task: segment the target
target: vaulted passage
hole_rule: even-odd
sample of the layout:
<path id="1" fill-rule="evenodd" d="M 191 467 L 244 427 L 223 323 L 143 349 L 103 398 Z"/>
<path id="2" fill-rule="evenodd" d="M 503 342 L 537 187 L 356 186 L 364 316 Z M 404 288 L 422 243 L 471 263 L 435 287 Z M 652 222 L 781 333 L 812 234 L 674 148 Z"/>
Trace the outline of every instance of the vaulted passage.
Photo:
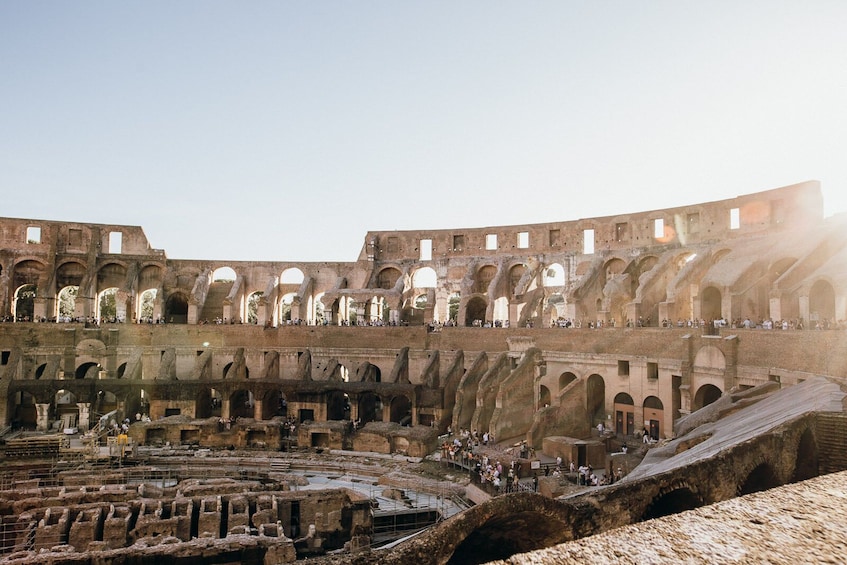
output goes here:
<path id="1" fill-rule="evenodd" d="M 492 518 L 467 536 L 457 548 L 447 563 L 453 565 L 474 565 L 500 559 L 506 559 L 512 555 L 545 547 L 572 539 L 570 529 L 562 522 L 548 515 L 530 511 L 520 511 Z"/>
<path id="2" fill-rule="evenodd" d="M 777 477 L 772 467 L 766 463 L 762 463 L 752 470 L 745 481 L 739 487 L 738 494 L 743 495 L 766 490 L 779 486 L 781 483 Z"/>
<path id="3" fill-rule="evenodd" d="M 659 497 L 651 503 L 644 515 L 642 520 L 648 520 L 670 515 L 700 507 L 704 505 L 704 503 L 699 496 L 694 493 L 688 488 L 683 487 L 669 492 Z"/>

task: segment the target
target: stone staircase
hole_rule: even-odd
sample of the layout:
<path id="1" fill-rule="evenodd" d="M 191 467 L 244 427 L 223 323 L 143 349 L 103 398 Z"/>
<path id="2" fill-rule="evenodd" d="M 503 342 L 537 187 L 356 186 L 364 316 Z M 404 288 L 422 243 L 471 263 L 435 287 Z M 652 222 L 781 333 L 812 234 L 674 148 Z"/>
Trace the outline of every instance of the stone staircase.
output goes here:
<path id="1" fill-rule="evenodd" d="M 817 415 L 816 433 L 819 455 L 819 474 L 827 474 L 847 470 L 847 413 L 827 412 L 822 412 Z"/>
<path id="2" fill-rule="evenodd" d="M 270 472 L 275 473 L 288 473 L 291 469 L 291 465 L 290 461 L 285 460 L 281 459 L 271 459 L 270 464 Z"/>
<path id="3" fill-rule="evenodd" d="M 212 282 L 209 287 L 199 320 L 206 320 L 211 323 L 217 318 L 223 319 L 223 304 L 232 287 L 233 282 Z"/>

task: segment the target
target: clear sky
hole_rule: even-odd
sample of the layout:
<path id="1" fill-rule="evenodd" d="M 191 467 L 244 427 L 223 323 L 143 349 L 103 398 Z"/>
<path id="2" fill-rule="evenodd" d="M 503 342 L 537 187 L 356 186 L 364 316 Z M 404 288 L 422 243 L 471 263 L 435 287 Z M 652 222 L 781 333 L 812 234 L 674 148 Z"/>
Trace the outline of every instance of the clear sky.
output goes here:
<path id="1" fill-rule="evenodd" d="M 826 215 L 847 210 L 847 1 L 828 1 L 418 1 L 50 1 L 0 0 L 0 216 L 143 226 L 152 246 L 165 249 L 170 258 L 254 260 L 355 261 L 368 230 L 476 227 L 571 220 L 717 200 L 814 179 L 822 181 Z"/>

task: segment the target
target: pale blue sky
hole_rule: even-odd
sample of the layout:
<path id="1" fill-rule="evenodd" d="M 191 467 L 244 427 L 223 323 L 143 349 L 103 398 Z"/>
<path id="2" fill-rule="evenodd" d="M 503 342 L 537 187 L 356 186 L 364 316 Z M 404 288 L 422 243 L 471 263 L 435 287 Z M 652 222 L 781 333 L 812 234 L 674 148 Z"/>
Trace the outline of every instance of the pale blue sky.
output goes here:
<path id="1" fill-rule="evenodd" d="M 504 2 L 482 1 L 120 2 L 0 1 L 0 216 L 141 225 L 154 247 L 165 249 L 171 258 L 262 260 L 356 260 L 367 230 L 477 227 L 579 219 L 710 201 L 814 179 L 822 181 L 827 214 L 847 211 L 847 1 L 554 1 Z"/>

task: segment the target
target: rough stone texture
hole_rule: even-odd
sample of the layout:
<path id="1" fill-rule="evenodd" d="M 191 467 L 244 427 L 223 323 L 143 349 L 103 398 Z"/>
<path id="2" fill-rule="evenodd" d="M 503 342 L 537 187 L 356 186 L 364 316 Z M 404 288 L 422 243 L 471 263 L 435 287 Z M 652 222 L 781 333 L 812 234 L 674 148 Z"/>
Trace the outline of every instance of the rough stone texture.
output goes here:
<path id="1" fill-rule="evenodd" d="M 710 506 L 623 527 L 611 531 L 526 554 L 515 555 L 506 560 L 490 562 L 497 565 L 588 564 L 667 564 L 690 563 L 733 564 L 769 563 L 778 564 L 816 563 L 843 563 L 847 548 L 847 473 L 840 472 L 717 503 Z"/>

